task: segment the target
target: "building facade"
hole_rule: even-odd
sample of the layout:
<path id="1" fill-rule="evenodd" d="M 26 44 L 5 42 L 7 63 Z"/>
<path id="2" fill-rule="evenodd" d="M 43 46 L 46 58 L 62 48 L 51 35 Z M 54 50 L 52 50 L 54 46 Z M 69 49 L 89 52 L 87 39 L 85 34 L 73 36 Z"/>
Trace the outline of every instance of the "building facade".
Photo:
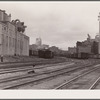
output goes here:
<path id="1" fill-rule="evenodd" d="M 76 47 L 68 47 L 68 52 L 69 54 L 73 54 L 77 52 L 76 49 Z"/>
<path id="2" fill-rule="evenodd" d="M 4 12 L 6 11 L 0 10 L 0 55 L 27 55 L 28 57 L 29 53 L 29 37 L 24 34 L 24 33 L 26 26 L 24 26 L 23 22 L 18 21 L 20 20 L 15 20 L 11 21 L 11 15 L 12 14 L 8 15 Z"/>
<path id="3" fill-rule="evenodd" d="M 99 51 L 98 47 L 99 49 L 98 41 L 98 37 L 97 37 L 94 39 L 92 39 L 88 37 L 87 40 L 86 40 L 82 42 L 77 41 L 76 45 L 77 51 L 77 53 L 82 53 L 82 52 L 90 54 L 99 54 L 99 53 L 98 49 Z"/>
<path id="4" fill-rule="evenodd" d="M 42 44 L 42 39 L 40 38 L 36 38 L 36 44 L 37 46 L 41 46 Z"/>

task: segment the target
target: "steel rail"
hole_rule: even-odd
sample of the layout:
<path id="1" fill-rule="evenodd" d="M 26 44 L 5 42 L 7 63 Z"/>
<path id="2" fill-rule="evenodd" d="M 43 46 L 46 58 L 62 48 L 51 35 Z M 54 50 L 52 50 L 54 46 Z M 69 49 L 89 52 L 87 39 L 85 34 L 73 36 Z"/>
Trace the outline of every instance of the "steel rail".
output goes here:
<path id="1" fill-rule="evenodd" d="M 56 64 L 52 64 L 45 66 L 40 67 L 36 66 L 28 68 L 24 67 L 16 68 L 12 68 L 0 70 L 0 74 L 12 73 L 17 72 L 25 71 L 38 69 L 47 68 L 54 66 L 61 65 L 65 64 L 65 63 L 60 63 Z M 70 65 L 68 66 L 75 64 L 73 63 L 67 63 L 69 64 L 66 63 L 66 66 Z"/>
<path id="2" fill-rule="evenodd" d="M 97 83 L 100 81 L 100 77 L 98 78 L 97 78 L 95 82 L 90 86 L 89 90 L 94 89 L 95 88 Z"/>
<path id="3" fill-rule="evenodd" d="M 69 67 L 58 68 L 55 70 L 53 69 L 53 70 L 48 70 L 48 71 L 47 70 L 46 71 L 44 70 L 43 72 L 40 73 L 38 73 L 38 75 L 42 75 L 42 74 L 48 74 L 48 73 L 51 73 L 56 71 L 59 71 L 65 69 L 75 68 L 76 71 L 76 68 L 78 69 L 78 68 L 86 68 L 86 67 L 91 67 L 91 65 L 90 64 L 86 64 L 84 67 L 82 66 L 80 67 L 80 66 L 76 66 L 76 65 L 72 66 L 72 65 L 65 65 Z M 6 82 L 9 81 L 13 79 L 13 80 L 16 80 L 16 78 L 20 79 L 21 78 L 33 77 L 33 76 L 37 76 L 37 74 L 36 73 L 33 75 L 33 74 L 30 74 L 28 75 L 27 74 L 20 77 L 20 75 L 14 77 L 4 78 L 4 79 L 0 79 L 0 82 Z M 72 64 L 74 64 L 73 62 Z M 1 81 L 1 80 L 3 80 L 3 81 Z M 75 68 L 75 67 L 77 67 Z M 50 67 L 51 67 L 51 66 Z M 20 77 L 20 78 L 19 77 Z"/>
<path id="4" fill-rule="evenodd" d="M 93 71 L 98 69 L 98 67 L 99 65 L 100 66 L 99 64 L 97 67 L 96 65 L 96 68 L 92 69 L 85 73 L 79 75 L 75 77 L 70 80 L 65 82 L 54 88 L 55 89 L 60 89 L 64 86 L 67 85 L 72 82 L 80 78 L 85 75 L 90 73 L 93 72 Z"/>
<path id="5" fill-rule="evenodd" d="M 43 59 L 43 58 L 39 60 L 35 61 L 34 62 L 34 57 L 33 60 L 25 61 L 21 61 L 15 62 L 17 61 L 11 62 L 0 62 L 0 64 L 8 64 L 17 63 L 15 64 L 22 63 L 35 62 L 36 62 L 49 61 L 54 61 L 54 60 L 58 61 L 62 59 L 65 61 L 68 59 L 60 58 L 46 59 Z M 35 58 L 38 59 L 40 58 Z"/>
<path id="6" fill-rule="evenodd" d="M 12 89 L 12 88 L 15 88 L 20 86 L 25 85 L 33 82 L 37 82 L 42 80 L 42 81 L 49 78 L 55 77 L 59 75 L 60 75 L 77 70 L 77 69 L 83 69 L 84 67 L 78 67 L 78 68 L 75 68 L 66 72 L 66 70 L 65 69 L 62 69 L 63 72 L 61 72 L 61 69 L 59 69 L 59 73 L 57 73 L 57 70 L 56 71 L 53 71 L 53 72 L 56 72 L 57 74 L 54 73 L 52 74 L 52 72 L 50 72 L 50 76 L 48 76 L 41 78 L 35 80 L 33 79 L 33 80 L 28 80 L 23 82 L 23 81 L 19 83 L 16 83 L 9 86 L 7 86 L 1 89 Z M 48 75 L 49 73 L 47 72 Z M 86 68 L 86 65 L 85 68 Z M 53 75 L 54 74 L 54 75 Z"/>
<path id="7" fill-rule="evenodd" d="M 29 78 L 34 76 L 43 75 L 43 74 L 50 74 L 50 73 L 53 73 L 59 71 L 67 69 L 68 71 L 66 73 L 71 71 L 77 70 L 77 69 L 82 68 L 83 69 L 83 67 L 76 67 L 76 68 L 74 68 L 75 66 L 74 67 L 67 67 L 67 68 L 65 67 L 65 68 L 59 68 L 55 70 L 49 70 L 49 71 L 41 72 L 41 73 L 36 74 L 34 73 L 34 74 L 27 74 L 20 77 L 20 76 L 10 77 L 10 78 L 4 78 L 4 79 L 0 79 L 0 83 L 2 83 L 2 82 L 12 81 L 12 80 L 22 79 L 22 78 L 28 78 L 29 77 Z M 73 68 L 73 69 L 70 69 L 70 68 Z M 68 70 L 69 68 L 70 70 Z"/>
<path id="8" fill-rule="evenodd" d="M 21 63 L 23 62 L 19 63 L 15 63 L 17 64 L 13 63 L 10 64 L 10 62 L 8 65 L 6 64 L 0 64 L 0 69 L 13 68 L 26 66 L 37 65 L 41 65 L 52 64 L 65 63 L 65 61 L 58 62 L 53 60 L 54 61 L 44 61 L 46 62 L 42 61 L 41 61 L 34 62 L 36 61 L 32 62 L 34 61 L 30 62 L 23 63 L 25 62 Z"/>

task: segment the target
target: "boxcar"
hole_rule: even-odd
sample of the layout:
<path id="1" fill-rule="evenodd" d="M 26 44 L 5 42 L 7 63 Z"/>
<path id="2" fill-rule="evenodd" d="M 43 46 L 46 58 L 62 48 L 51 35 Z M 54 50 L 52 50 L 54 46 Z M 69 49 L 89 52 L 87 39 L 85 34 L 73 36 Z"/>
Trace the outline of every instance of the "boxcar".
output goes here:
<path id="1" fill-rule="evenodd" d="M 53 58 L 54 57 L 54 53 L 48 49 L 44 49 L 42 50 L 38 50 L 38 56 L 41 58 Z"/>
<path id="2" fill-rule="evenodd" d="M 89 54 L 88 53 L 80 52 L 82 53 L 78 53 L 78 58 L 81 59 L 88 59 L 89 58 Z"/>

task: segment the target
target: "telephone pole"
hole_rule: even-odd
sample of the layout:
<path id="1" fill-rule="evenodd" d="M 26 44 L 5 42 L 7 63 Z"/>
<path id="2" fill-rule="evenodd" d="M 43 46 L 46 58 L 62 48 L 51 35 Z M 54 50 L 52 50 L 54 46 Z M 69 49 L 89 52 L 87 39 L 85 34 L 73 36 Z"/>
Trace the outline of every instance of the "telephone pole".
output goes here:
<path id="1" fill-rule="evenodd" d="M 99 24 L 99 41 L 98 52 L 100 55 L 100 11 L 99 14 L 98 18 Z"/>

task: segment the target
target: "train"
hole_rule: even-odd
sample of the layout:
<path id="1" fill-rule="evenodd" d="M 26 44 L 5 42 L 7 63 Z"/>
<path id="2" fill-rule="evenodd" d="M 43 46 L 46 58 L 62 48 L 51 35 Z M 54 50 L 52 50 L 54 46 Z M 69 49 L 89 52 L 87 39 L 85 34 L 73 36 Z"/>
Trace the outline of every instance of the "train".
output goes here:
<path id="1" fill-rule="evenodd" d="M 84 59 L 88 59 L 90 55 L 88 53 L 82 52 L 81 53 L 77 53 L 69 54 L 68 57 L 71 58 Z"/>
<path id="2" fill-rule="evenodd" d="M 80 59 L 88 59 L 89 58 L 89 54 L 88 53 L 80 52 L 82 53 L 78 53 L 77 58 Z"/>
<path id="3" fill-rule="evenodd" d="M 49 59 L 54 58 L 54 52 L 50 51 L 52 50 L 46 49 L 39 49 L 41 50 L 33 51 L 35 50 L 30 50 L 29 53 L 30 56 L 38 56 L 40 58 L 44 58 Z"/>
<path id="4" fill-rule="evenodd" d="M 41 49 L 43 50 L 38 50 L 38 54 L 39 58 L 46 58 L 47 59 L 54 58 L 54 54 L 51 50 L 47 49 Z"/>

